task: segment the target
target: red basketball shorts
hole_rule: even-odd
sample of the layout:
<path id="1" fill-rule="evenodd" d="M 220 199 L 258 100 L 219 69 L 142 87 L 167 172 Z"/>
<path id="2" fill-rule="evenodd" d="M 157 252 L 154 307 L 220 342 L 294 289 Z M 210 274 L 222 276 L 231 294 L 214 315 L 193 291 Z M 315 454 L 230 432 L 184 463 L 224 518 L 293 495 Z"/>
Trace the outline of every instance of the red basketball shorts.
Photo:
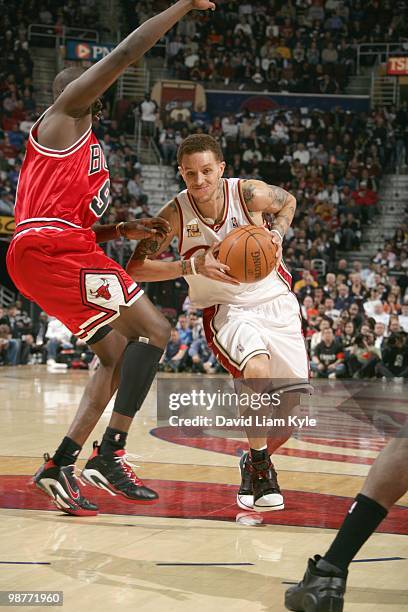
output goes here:
<path id="1" fill-rule="evenodd" d="M 7 253 L 7 268 L 13 281 L 22 294 L 39 305 L 48 315 L 57 317 L 76 337 L 89 342 L 99 329 L 113 321 L 120 313 L 119 306 L 129 306 L 143 295 L 143 290 L 116 262 L 107 257 L 95 241 L 95 234 L 91 229 L 71 228 L 59 229 L 51 227 L 47 229 L 23 231 L 13 238 Z"/>

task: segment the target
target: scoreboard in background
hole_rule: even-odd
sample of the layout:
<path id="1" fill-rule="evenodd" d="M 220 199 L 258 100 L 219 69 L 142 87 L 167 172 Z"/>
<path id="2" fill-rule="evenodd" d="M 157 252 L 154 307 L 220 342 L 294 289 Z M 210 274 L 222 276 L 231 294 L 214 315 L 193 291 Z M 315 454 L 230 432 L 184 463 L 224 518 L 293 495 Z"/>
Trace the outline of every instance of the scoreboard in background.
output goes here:
<path id="1" fill-rule="evenodd" d="M 95 62 L 98 61 L 107 55 L 114 49 L 116 45 L 109 43 L 104 43 L 88 42 L 76 40 L 67 40 L 66 45 L 66 54 L 65 56 L 67 60 L 71 60 Z"/>

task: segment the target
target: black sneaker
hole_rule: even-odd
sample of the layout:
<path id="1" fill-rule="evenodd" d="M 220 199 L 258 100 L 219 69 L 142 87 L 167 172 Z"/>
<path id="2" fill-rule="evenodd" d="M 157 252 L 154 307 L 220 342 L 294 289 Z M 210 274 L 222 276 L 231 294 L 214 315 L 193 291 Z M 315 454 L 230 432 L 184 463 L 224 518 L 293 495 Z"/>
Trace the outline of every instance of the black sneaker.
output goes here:
<path id="1" fill-rule="evenodd" d="M 237 496 L 237 505 L 244 510 L 252 510 L 254 505 L 254 499 L 252 483 L 252 470 L 250 464 L 250 459 L 249 452 L 245 452 L 241 455 L 239 466 L 241 477 L 241 484 Z"/>
<path id="2" fill-rule="evenodd" d="M 313 559 L 309 559 L 308 566 L 302 581 L 288 589 L 285 594 L 285 607 L 289 610 L 299 612 L 343 612 L 344 596 L 346 589 L 347 572 L 343 572 L 339 569 L 327 562 L 317 554 Z M 319 567 L 316 566 L 320 560 Z"/>
<path id="3" fill-rule="evenodd" d="M 56 466 L 47 453 L 43 455 L 45 462 L 36 473 L 32 480 L 33 484 L 52 498 L 57 508 L 69 514 L 77 516 L 95 516 L 98 512 L 98 507 L 81 495 L 74 469 L 74 465 L 62 467 Z"/>
<path id="4" fill-rule="evenodd" d="M 142 503 L 154 503 L 159 497 L 157 493 L 151 489 L 145 486 L 143 482 L 138 478 L 132 469 L 126 458 L 126 451 L 123 449 L 117 451 L 112 455 L 100 455 L 100 448 L 95 441 L 93 447 L 94 449 L 83 470 L 81 475 L 84 480 L 89 483 L 108 492 L 112 495 L 119 495 L 128 501 Z"/>
<path id="5" fill-rule="evenodd" d="M 272 511 L 284 509 L 284 501 L 277 479 L 277 475 L 269 456 L 263 460 L 255 462 L 249 458 L 249 463 L 252 473 L 252 484 L 254 499 L 253 509 L 257 511 Z"/>

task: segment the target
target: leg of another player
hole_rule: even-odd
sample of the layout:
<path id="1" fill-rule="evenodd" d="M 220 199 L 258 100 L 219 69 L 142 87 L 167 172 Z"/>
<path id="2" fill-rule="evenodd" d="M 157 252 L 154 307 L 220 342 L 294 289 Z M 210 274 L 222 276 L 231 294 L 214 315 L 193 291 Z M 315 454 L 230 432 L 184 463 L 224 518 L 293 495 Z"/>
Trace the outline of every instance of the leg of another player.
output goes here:
<path id="1" fill-rule="evenodd" d="M 100 360 L 100 367 L 88 382 L 72 425 L 51 460 L 47 452 L 44 456 L 45 462 L 34 476 L 33 481 L 37 487 L 51 497 L 59 510 L 78 516 L 91 516 L 97 514 L 97 506 L 82 496 L 75 476 L 74 465 L 84 443 L 96 424 L 109 401 L 116 387 L 123 353 L 127 340 L 121 335 L 113 330 L 99 342 L 92 345 Z"/>
<path id="2" fill-rule="evenodd" d="M 86 385 L 78 410 L 67 434 L 78 446 L 82 447 L 95 427 L 111 398 L 118 387 L 123 354 L 127 344 L 127 339 L 117 331 L 113 330 L 99 342 L 91 345 L 92 349 L 99 358 L 100 365 Z"/>
<path id="3" fill-rule="evenodd" d="M 126 459 L 125 447 L 129 429 L 137 412 L 141 407 L 156 374 L 159 362 L 170 335 L 170 325 L 163 315 L 156 309 L 147 297 L 144 295 L 130 307 L 122 307 L 120 316 L 111 323 L 112 327 L 128 340 L 124 351 L 118 390 L 111 418 L 102 440 L 100 447 L 96 446 L 82 473 L 86 481 L 115 495 L 121 495 L 129 500 L 145 503 L 153 502 L 158 497 L 156 493 L 144 486 L 131 469 Z"/>
<path id="4" fill-rule="evenodd" d="M 408 431 L 406 427 L 404 432 L 400 432 L 400 436 L 391 440 L 376 459 L 370 471 L 360 494 L 355 498 L 345 519 L 329 549 L 322 559 L 318 554 L 310 560 L 303 581 L 287 590 L 285 597 L 285 605 L 290 610 L 307 610 L 307 602 L 317 602 L 320 611 L 333 610 L 339 612 L 343 611 L 343 602 L 349 565 L 363 545 L 384 519 L 392 505 L 408 491 Z"/>
<path id="5" fill-rule="evenodd" d="M 240 461 L 241 485 L 237 495 L 237 503 L 241 508 L 262 511 L 284 509 L 283 498 L 277 480 L 277 476 L 271 461 L 267 445 L 266 428 L 256 427 L 248 427 L 247 432 L 250 448 L 249 453 L 244 453 Z M 271 389 L 271 372 L 269 359 L 266 353 L 252 357 L 247 363 L 243 372 L 245 390 L 250 393 L 268 393 Z M 253 417 L 255 412 L 250 411 Z"/>

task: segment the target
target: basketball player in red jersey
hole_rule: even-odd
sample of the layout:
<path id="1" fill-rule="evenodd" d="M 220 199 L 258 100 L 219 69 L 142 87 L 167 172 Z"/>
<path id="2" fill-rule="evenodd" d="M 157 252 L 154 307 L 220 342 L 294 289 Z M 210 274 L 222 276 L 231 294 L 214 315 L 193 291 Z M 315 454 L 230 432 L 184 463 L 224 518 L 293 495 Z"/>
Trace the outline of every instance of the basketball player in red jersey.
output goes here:
<path id="1" fill-rule="evenodd" d="M 128 430 L 150 387 L 169 336 L 169 324 L 144 295 L 142 290 L 118 264 L 107 257 L 97 243 L 123 235 L 133 238 L 142 238 L 152 234 L 165 235 L 170 229 L 166 221 L 154 219 L 128 224 L 91 229 L 109 206 L 109 174 L 101 147 L 91 130 L 92 114 L 100 108 L 99 98 L 126 69 L 140 58 L 175 24 L 192 9 L 215 9 L 215 4 L 207 0 L 179 0 L 174 5 L 144 23 L 124 40 L 107 56 L 84 72 L 74 68 L 65 69 L 56 76 L 53 86 L 54 103 L 32 127 L 20 176 L 15 211 L 16 231 L 8 251 L 7 264 L 10 275 L 21 292 L 48 313 L 59 319 L 79 338 L 89 343 L 100 360 L 100 367 L 87 385 L 74 421 L 52 459 L 45 454 L 45 463 L 34 477 L 35 484 L 53 498 L 56 506 L 70 514 L 88 515 L 97 513 L 97 507 L 82 496 L 74 475 L 74 464 L 83 445 L 95 426 L 117 386 L 118 390 L 111 419 L 100 446 L 96 445 L 82 475 L 89 482 L 113 494 L 135 502 L 150 503 L 157 499 L 157 494 L 137 478 L 126 459 L 125 446 Z"/>
<path id="2" fill-rule="evenodd" d="M 283 189 L 257 180 L 222 179 L 225 165 L 219 143 L 209 135 L 198 134 L 187 137 L 179 147 L 178 156 L 179 168 L 187 188 L 162 209 L 160 215 L 170 223 L 172 230 L 162 241 L 153 236 L 142 240 L 138 245 L 127 267 L 129 273 L 135 280 L 168 280 L 184 275 L 189 285 L 190 300 L 193 306 L 204 310 L 204 328 L 208 343 L 221 363 L 232 375 L 257 392 L 270 392 L 277 385 L 285 390 L 281 398 L 281 416 L 286 415 L 299 404 L 299 392 L 308 389 L 308 358 L 301 330 L 301 319 L 297 299 L 290 290 L 291 277 L 281 260 L 282 249 L 281 242 L 294 216 L 296 204 L 295 197 Z M 228 275 L 229 268 L 217 260 L 218 245 L 233 228 L 249 224 L 263 226 L 265 213 L 273 215 L 274 221 L 271 230 L 271 239 L 278 245 L 278 265 L 265 279 L 255 283 L 240 284 Z M 266 432 L 259 428 L 247 431 L 250 448 L 241 458 L 240 466 L 242 479 L 236 502 L 242 509 L 263 511 L 284 509 L 284 503 L 270 455 L 290 437 L 290 429 L 280 430 L 267 443 Z M 168 263 L 153 260 L 156 255 L 165 249 L 174 236 L 178 237 L 178 246 L 182 260 Z"/>

